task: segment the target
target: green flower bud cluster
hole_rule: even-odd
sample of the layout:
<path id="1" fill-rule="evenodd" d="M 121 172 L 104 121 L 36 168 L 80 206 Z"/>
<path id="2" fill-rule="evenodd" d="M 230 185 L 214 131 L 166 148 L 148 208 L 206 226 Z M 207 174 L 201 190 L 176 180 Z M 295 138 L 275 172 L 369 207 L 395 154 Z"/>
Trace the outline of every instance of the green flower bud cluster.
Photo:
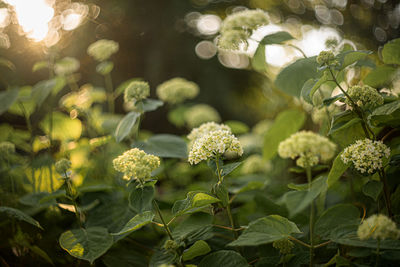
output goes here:
<path id="1" fill-rule="evenodd" d="M 119 50 L 119 45 L 117 42 L 110 40 L 102 39 L 93 43 L 88 47 L 87 52 L 90 56 L 91 56 L 96 60 L 101 62 L 106 60 L 108 59 Z"/>
<path id="2" fill-rule="evenodd" d="M 321 51 L 319 55 L 318 55 L 316 60 L 319 65 L 322 66 L 334 66 L 339 64 L 339 62 L 337 61 L 335 56 L 332 51 Z"/>
<path id="3" fill-rule="evenodd" d="M 245 175 L 248 174 L 260 173 L 265 172 L 271 169 L 271 166 L 269 162 L 265 161 L 261 155 L 256 154 L 249 156 L 243 163 L 243 164 L 241 168 L 241 173 Z"/>
<path id="4" fill-rule="evenodd" d="M 230 50 L 239 50 L 243 44 L 243 48 L 247 49 L 248 44 L 247 39 L 252 35 L 252 31 L 263 25 L 269 24 L 269 20 L 267 14 L 263 11 L 258 9 L 256 10 L 245 10 L 238 12 L 236 12 L 226 17 L 221 26 L 220 33 L 217 44 L 220 48 Z"/>
<path id="5" fill-rule="evenodd" d="M 80 63 L 77 59 L 70 57 L 66 57 L 57 61 L 54 66 L 54 72 L 58 75 L 67 75 L 71 74 L 75 72 L 79 69 L 80 65 Z"/>
<path id="6" fill-rule="evenodd" d="M 362 173 L 367 173 L 371 174 L 383 167 L 383 158 L 389 158 L 390 154 L 390 148 L 388 147 L 380 141 L 373 141 L 369 139 L 365 139 L 363 140 L 358 140 L 353 144 L 345 148 L 341 156 L 342 161 L 346 164 L 352 163 L 357 170 Z"/>
<path id="7" fill-rule="evenodd" d="M 289 158 L 293 159 L 297 158 L 296 164 L 301 167 L 305 168 L 314 166 L 320 161 L 325 162 L 329 160 L 335 155 L 336 145 L 327 138 L 314 133 L 310 131 L 301 131 L 294 134 L 279 144 L 278 151 L 279 155 L 283 158 Z"/>
<path id="8" fill-rule="evenodd" d="M 383 98 L 376 89 L 371 87 L 367 85 L 360 86 L 356 85 L 351 87 L 347 90 L 347 93 L 357 106 L 363 109 L 369 110 L 381 105 L 385 102 Z M 352 104 L 348 98 L 346 98 L 345 103 L 350 105 L 351 104 Z"/>
<path id="9" fill-rule="evenodd" d="M 196 97 L 199 92 L 199 88 L 197 84 L 182 78 L 177 77 L 164 82 L 157 87 L 156 92 L 158 97 L 163 101 L 172 104 L 178 104 L 183 102 L 188 99 L 192 99 Z"/>
<path id="10" fill-rule="evenodd" d="M 221 118 L 217 110 L 210 106 L 205 104 L 199 104 L 193 106 L 188 109 L 184 115 L 185 121 L 189 128 L 193 129 L 194 128 L 199 126 L 204 123 L 209 122 L 220 122 Z"/>
<path id="11" fill-rule="evenodd" d="M 190 151 L 188 160 L 190 164 L 197 164 L 202 161 L 215 158 L 217 156 L 221 156 L 225 153 L 233 153 L 239 156 L 243 155 L 243 150 L 241 145 L 237 138 L 230 131 L 224 130 L 216 130 L 207 133 L 200 137 L 194 140 L 193 144 Z"/>
<path id="12" fill-rule="evenodd" d="M 391 219 L 384 215 L 380 214 L 377 215 L 375 214 L 364 220 L 358 228 L 357 233 L 359 239 L 364 240 L 371 239 L 369 238 L 380 240 L 388 239 L 389 238 L 394 239 L 398 239 L 400 236 L 400 231 L 397 227 L 395 223 Z"/>
<path id="13" fill-rule="evenodd" d="M 2 157 L 9 156 L 11 154 L 15 153 L 15 145 L 13 143 L 6 141 L 2 141 L 4 142 L 0 142 L 0 155 L 1 153 Z"/>
<path id="14" fill-rule="evenodd" d="M 289 254 L 292 250 L 294 247 L 294 243 L 287 239 L 279 239 L 281 240 L 274 241 L 272 245 L 273 245 L 274 248 L 279 250 L 281 254 Z"/>
<path id="15" fill-rule="evenodd" d="M 64 158 L 61 159 L 55 163 L 55 168 L 58 174 L 63 175 L 71 168 L 71 163 L 68 159 Z"/>
<path id="16" fill-rule="evenodd" d="M 160 166 L 160 159 L 156 156 L 148 154 L 141 150 L 137 148 L 133 148 L 125 152 L 113 160 L 113 165 L 116 170 L 125 174 L 124 179 L 128 180 L 132 179 L 136 179 L 141 183 L 147 179 L 151 178 L 151 172 Z"/>
<path id="17" fill-rule="evenodd" d="M 179 248 L 179 246 L 177 242 L 173 240 L 169 240 L 171 239 L 167 240 L 164 244 L 164 246 L 163 246 L 165 250 L 173 252 L 174 251 Z"/>
<path id="18" fill-rule="evenodd" d="M 125 89 L 124 94 L 124 99 L 125 103 L 132 102 L 130 101 L 136 102 L 147 98 L 150 94 L 150 87 L 148 83 L 144 81 L 131 81 Z"/>

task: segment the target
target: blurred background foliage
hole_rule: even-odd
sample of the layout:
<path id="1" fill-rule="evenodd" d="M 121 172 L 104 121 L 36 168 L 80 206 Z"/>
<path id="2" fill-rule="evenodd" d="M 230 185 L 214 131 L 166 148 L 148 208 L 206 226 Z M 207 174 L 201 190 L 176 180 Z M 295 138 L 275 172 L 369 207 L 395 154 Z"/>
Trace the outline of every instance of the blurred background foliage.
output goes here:
<path id="1" fill-rule="evenodd" d="M 224 120 L 235 119 L 251 125 L 264 118 L 273 118 L 277 113 L 287 106 L 286 99 L 273 90 L 271 83 L 247 68 L 248 60 L 243 63 L 243 58 L 224 59 L 219 53 L 217 56 L 213 42 L 221 21 L 225 16 L 235 10 L 246 7 L 263 9 L 269 12 L 273 24 L 279 25 L 285 24 L 296 38 L 301 38 L 302 27 L 315 28 L 324 27 L 324 31 L 353 42 L 360 48 L 375 50 L 384 43 L 399 36 L 400 6 L 397 0 L 246 0 L 170 0 L 156 1 L 134 0 L 117 0 L 72 2 L 68 0 L 49 1 L 56 13 L 63 15 L 75 3 L 84 3 L 88 9 L 75 7 L 85 19 L 76 24 L 64 26 L 68 30 L 58 31 L 56 40 L 33 42 L 17 24 L 3 19 L 3 28 L 0 38 L 1 49 L 0 55 L 14 63 L 17 71 L 13 72 L 1 67 L 2 88 L 7 84 L 18 85 L 33 84 L 48 77 L 48 73 L 44 70 L 32 73 L 32 67 L 35 62 L 45 59 L 49 52 L 47 45 L 57 42 L 52 48 L 60 57 L 74 55 L 81 63 L 79 82 L 83 84 L 91 80 L 96 85 L 102 86 L 102 77 L 97 74 L 86 51 L 87 45 L 99 38 L 115 40 L 120 44 L 120 51 L 114 57 L 115 68 L 113 79 L 116 86 L 129 78 L 140 77 L 150 82 L 153 96 L 156 85 L 177 75 L 198 83 L 201 89 L 198 100 L 216 107 Z M 165 113 L 164 108 L 149 115 L 143 127 L 154 132 L 171 132 L 176 131 L 161 114 Z M 316 32 L 316 37 L 322 45 L 329 36 L 325 33 Z M 118 98 L 117 111 L 122 112 L 122 98 Z M 1 120 L 12 120 L 16 119 L 2 116 Z M 8 0 L 9 4 L 18 1 Z M 316 45 L 309 41 L 308 46 Z"/>

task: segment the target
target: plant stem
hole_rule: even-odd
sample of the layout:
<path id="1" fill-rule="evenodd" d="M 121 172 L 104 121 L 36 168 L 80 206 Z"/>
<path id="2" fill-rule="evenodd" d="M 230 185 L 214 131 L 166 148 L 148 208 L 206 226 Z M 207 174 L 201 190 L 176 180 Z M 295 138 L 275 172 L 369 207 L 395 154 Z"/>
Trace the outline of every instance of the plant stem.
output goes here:
<path id="1" fill-rule="evenodd" d="M 156 201 L 157 200 L 153 200 L 153 203 L 156 210 L 161 220 L 166 232 L 168 235 L 170 240 L 174 240 L 174 239 L 170 230 L 162 215 L 161 210 L 160 210 L 158 205 Z"/>
<path id="2" fill-rule="evenodd" d="M 234 236 L 235 240 L 238 238 L 238 234 L 236 230 L 235 232 L 235 225 L 231 211 L 230 204 L 228 204 L 226 208 L 227 213 L 231 226 Z"/>
<path id="3" fill-rule="evenodd" d="M 308 266 L 313 267 L 314 265 L 314 258 L 313 260 L 314 254 L 314 247 L 313 232 L 314 224 L 313 226 L 314 220 L 314 199 L 311 203 L 310 210 L 310 215 L 309 228 L 310 250 L 309 248 L 310 254 L 310 265 Z M 310 166 L 307 166 L 306 169 L 307 178 L 308 182 L 309 190 L 311 190 L 312 175 Z"/>
<path id="4" fill-rule="evenodd" d="M 110 113 L 114 113 L 114 102 L 113 91 L 113 87 L 112 78 L 110 73 L 109 73 L 105 75 L 104 76 L 106 89 L 107 91 L 108 109 L 108 110 Z"/>
<path id="5" fill-rule="evenodd" d="M 378 172 L 380 179 L 383 184 L 384 197 L 388 215 L 391 218 L 393 218 L 393 213 L 391 207 L 391 200 L 390 196 L 389 187 L 387 181 L 386 174 L 384 169 L 382 169 L 378 171 Z"/>
<path id="6" fill-rule="evenodd" d="M 293 241 L 297 242 L 299 244 L 308 248 L 310 248 L 310 245 L 302 241 L 291 236 L 287 237 Z"/>
<path id="7" fill-rule="evenodd" d="M 73 192 L 73 185 L 70 178 L 66 172 L 64 173 L 65 175 L 67 187 L 67 194 L 71 200 L 73 204 L 75 210 L 75 214 L 79 225 L 81 229 L 83 226 L 81 220 L 80 212 L 78 208 L 77 202 L 76 201 L 76 197 Z"/>

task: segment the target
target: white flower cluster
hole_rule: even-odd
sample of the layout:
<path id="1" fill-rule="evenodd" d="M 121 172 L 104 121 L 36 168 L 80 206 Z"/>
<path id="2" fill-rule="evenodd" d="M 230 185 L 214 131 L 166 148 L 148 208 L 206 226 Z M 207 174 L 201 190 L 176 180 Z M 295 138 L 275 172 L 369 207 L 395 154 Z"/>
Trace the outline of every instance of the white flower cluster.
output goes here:
<path id="1" fill-rule="evenodd" d="M 164 82 L 159 85 L 156 90 L 157 96 L 163 101 L 172 104 L 178 104 L 183 102 L 188 99 L 192 99 L 196 97 L 199 92 L 199 88 L 197 84 L 182 78 L 177 77 Z"/>
<path id="2" fill-rule="evenodd" d="M 221 129 L 213 130 L 206 132 L 203 131 L 208 128 L 218 128 L 213 125 L 206 125 L 201 129 L 195 130 L 195 132 L 192 131 L 190 138 L 198 137 L 193 140 L 193 144 L 190 151 L 188 160 L 191 165 L 196 164 L 204 160 L 208 160 L 217 156 L 221 156 L 225 153 L 233 153 L 239 156 L 243 155 L 243 150 L 241 145 L 237 138 L 230 132 L 232 131 L 226 129 L 227 126 L 221 126 Z M 201 136 L 199 135 L 204 132 Z"/>
<path id="3" fill-rule="evenodd" d="M 89 84 L 85 84 L 87 85 L 82 86 L 80 91 L 74 91 L 63 96 L 60 100 L 61 105 L 65 107 L 66 109 L 70 110 L 75 108 L 81 110 L 86 110 L 90 108 L 94 102 L 102 102 L 106 100 L 106 96 L 104 90 L 97 88 L 93 88 L 93 86 Z"/>
<path id="4" fill-rule="evenodd" d="M 192 130 L 188 136 L 187 137 L 190 141 L 194 141 L 204 135 L 210 132 L 218 130 L 222 130 L 231 132 L 231 131 L 230 127 L 224 124 L 220 124 L 213 122 L 206 122 L 208 123 L 203 123 L 200 127 L 192 129 Z"/>
<path id="5" fill-rule="evenodd" d="M 256 10 L 245 10 L 238 12 L 236 12 L 226 17 L 221 26 L 220 33 L 218 40 L 218 46 L 223 49 L 232 50 L 236 50 L 240 49 L 242 44 L 246 50 L 248 45 L 247 39 L 252 35 L 252 31 L 263 25 L 268 24 L 269 20 L 267 14 L 263 11 L 258 9 Z"/>
<path id="6" fill-rule="evenodd" d="M 88 54 L 98 61 L 104 61 L 110 58 L 110 56 L 118 52 L 119 48 L 119 44 L 117 42 L 110 40 L 102 39 L 93 43 L 88 47 L 87 52 Z"/>
<path id="7" fill-rule="evenodd" d="M 279 155 L 283 158 L 291 158 L 293 159 L 298 158 L 296 162 L 297 165 L 304 168 L 309 167 L 316 165 L 320 161 L 325 162 L 329 160 L 335 155 L 336 145 L 327 138 L 314 133 L 310 131 L 301 131 L 294 134 L 279 144 L 278 151 Z"/>
<path id="8" fill-rule="evenodd" d="M 147 179 L 151 177 L 151 172 L 160 166 L 160 159 L 156 156 L 145 153 L 144 151 L 137 148 L 133 148 L 125 152 L 121 155 L 115 159 L 113 161 L 114 168 L 118 171 L 124 173 L 124 179 L 128 180 L 132 179 L 136 179 L 141 183 Z"/>
<path id="9" fill-rule="evenodd" d="M 347 91 L 348 94 L 351 98 L 356 104 L 358 106 L 363 109 L 372 109 L 383 104 L 384 103 L 384 99 L 375 88 L 373 88 L 367 85 L 360 86 L 356 85 L 349 88 Z M 345 102 L 348 104 L 351 104 L 350 100 L 346 98 Z"/>
<path id="10" fill-rule="evenodd" d="M 188 127 L 192 129 L 199 126 L 204 123 L 209 122 L 220 122 L 221 118 L 217 110 L 210 106 L 205 104 L 198 104 L 189 108 L 186 112 L 184 116 L 186 124 L 188 125 Z"/>
<path id="11" fill-rule="evenodd" d="M 144 81 L 131 81 L 125 89 L 124 94 L 124 99 L 125 103 L 128 103 L 132 101 L 134 102 L 142 100 L 147 98 L 150 94 L 150 87 L 148 83 Z"/>
<path id="12" fill-rule="evenodd" d="M 58 174 L 64 175 L 71 167 L 71 163 L 68 159 L 64 158 L 61 159 L 55 163 L 55 168 Z"/>
<path id="13" fill-rule="evenodd" d="M 400 236 L 400 231 L 397 227 L 395 223 L 391 219 L 384 215 L 380 214 L 377 215 L 375 214 L 364 220 L 358 228 L 357 233 L 359 239 L 364 240 L 372 238 L 373 239 L 383 240 L 389 238 L 394 239 L 398 239 Z"/>
<path id="14" fill-rule="evenodd" d="M 54 72 L 58 75 L 67 75 L 71 74 L 75 72 L 79 69 L 80 65 L 80 63 L 77 59 L 70 57 L 66 57 L 57 61 L 54 66 Z"/>
<path id="15" fill-rule="evenodd" d="M 371 174 L 383 167 L 383 158 L 389 158 L 390 154 L 390 148 L 388 147 L 380 141 L 373 141 L 369 139 L 365 139 L 363 140 L 358 140 L 353 144 L 345 148 L 341 156 L 342 161 L 346 164 L 353 163 L 355 168 L 362 173 L 367 173 Z"/>

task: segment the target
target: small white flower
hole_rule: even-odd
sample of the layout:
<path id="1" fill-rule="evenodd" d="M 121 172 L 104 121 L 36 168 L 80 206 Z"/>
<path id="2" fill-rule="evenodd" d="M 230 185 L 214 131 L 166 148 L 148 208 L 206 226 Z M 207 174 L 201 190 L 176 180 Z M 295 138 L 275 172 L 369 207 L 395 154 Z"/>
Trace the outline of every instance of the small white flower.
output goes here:
<path id="1" fill-rule="evenodd" d="M 371 239 L 369 238 L 383 240 L 389 238 L 394 239 L 398 239 L 400 235 L 400 230 L 398 230 L 396 224 L 391 219 L 384 215 L 380 214 L 377 215 L 375 214 L 364 220 L 358 228 L 357 233 L 358 237 L 362 240 Z"/>

